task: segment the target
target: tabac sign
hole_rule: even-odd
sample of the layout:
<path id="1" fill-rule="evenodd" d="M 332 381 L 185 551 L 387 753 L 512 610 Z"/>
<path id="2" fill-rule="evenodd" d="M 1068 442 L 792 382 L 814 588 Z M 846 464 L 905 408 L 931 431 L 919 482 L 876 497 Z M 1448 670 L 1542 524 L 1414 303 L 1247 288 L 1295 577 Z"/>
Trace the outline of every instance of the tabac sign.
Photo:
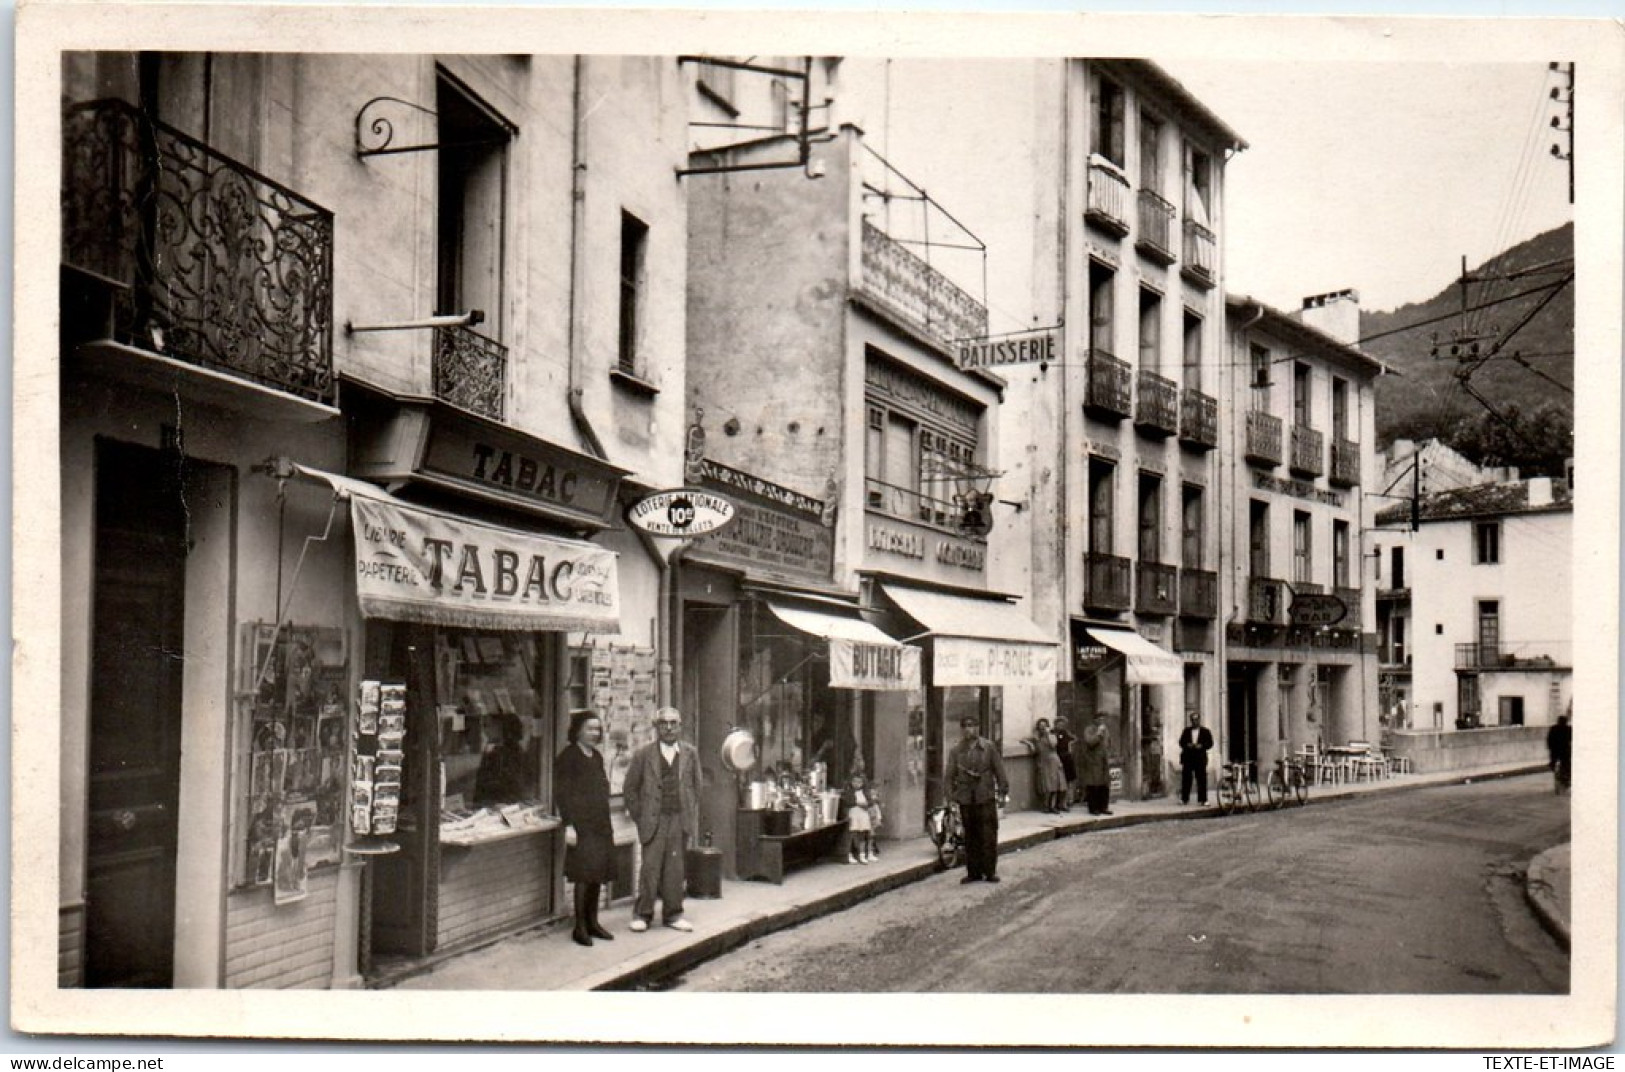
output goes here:
<path id="1" fill-rule="evenodd" d="M 635 502 L 627 511 L 627 521 L 638 529 L 656 536 L 676 538 L 692 538 L 720 531 L 733 521 L 737 512 L 734 502 L 719 494 L 697 489 L 680 489 L 652 493 Z"/>
<path id="2" fill-rule="evenodd" d="M 1057 362 L 1061 354 L 1060 327 L 1050 327 L 1010 333 L 1004 335 L 962 339 L 955 343 L 956 364 L 962 369 L 990 368 L 1003 365 L 1036 363 L 1046 365 Z"/>

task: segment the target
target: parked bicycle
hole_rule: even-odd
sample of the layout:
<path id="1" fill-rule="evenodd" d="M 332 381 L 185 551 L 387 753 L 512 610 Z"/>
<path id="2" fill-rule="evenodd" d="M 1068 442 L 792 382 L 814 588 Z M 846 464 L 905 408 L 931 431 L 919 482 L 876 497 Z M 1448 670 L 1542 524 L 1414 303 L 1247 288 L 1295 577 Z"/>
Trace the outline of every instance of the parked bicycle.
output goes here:
<path id="1" fill-rule="evenodd" d="M 1306 761 L 1299 757 L 1284 754 L 1275 760 L 1274 768 L 1267 777 L 1266 790 L 1270 804 L 1277 808 L 1283 807 L 1290 798 L 1301 807 L 1308 802 L 1310 779 Z"/>
<path id="2" fill-rule="evenodd" d="M 1258 791 L 1252 775 L 1253 765 L 1250 761 L 1228 762 L 1221 765 L 1218 779 L 1215 787 L 1217 806 L 1221 813 L 1228 814 L 1240 809 L 1251 811 L 1258 805 Z"/>
<path id="3" fill-rule="evenodd" d="M 955 802 L 950 802 L 931 810 L 927 816 L 926 824 L 927 832 L 936 848 L 938 870 L 947 870 L 960 866 L 964 860 L 964 830 L 959 805 Z"/>

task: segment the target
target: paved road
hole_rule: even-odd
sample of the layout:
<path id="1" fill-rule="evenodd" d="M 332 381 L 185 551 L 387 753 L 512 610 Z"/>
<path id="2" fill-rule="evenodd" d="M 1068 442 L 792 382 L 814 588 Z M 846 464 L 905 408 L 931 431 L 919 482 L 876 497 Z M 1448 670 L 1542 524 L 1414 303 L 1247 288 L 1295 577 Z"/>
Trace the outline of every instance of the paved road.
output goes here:
<path id="1" fill-rule="evenodd" d="M 695 970 L 672 988 L 692 991 L 1224 993 L 1564 993 L 1568 986 L 1568 957 L 1539 926 L 1522 897 L 1520 868 L 1537 852 L 1569 839 L 1568 798 L 1554 797 L 1547 778 L 1521 777 L 1191 823 L 1164 823 L 1084 834 L 1001 859 L 1001 884 L 960 885 L 960 873 L 943 874 L 767 939 Z"/>

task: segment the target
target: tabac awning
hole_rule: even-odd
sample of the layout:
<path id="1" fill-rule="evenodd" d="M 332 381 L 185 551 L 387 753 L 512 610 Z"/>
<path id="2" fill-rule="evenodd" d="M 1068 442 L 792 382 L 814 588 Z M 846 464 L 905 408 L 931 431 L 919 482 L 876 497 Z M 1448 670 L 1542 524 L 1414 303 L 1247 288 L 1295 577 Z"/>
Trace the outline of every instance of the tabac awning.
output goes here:
<path id="1" fill-rule="evenodd" d="M 919 623 L 934 639 L 932 655 L 933 685 L 1047 685 L 1057 681 L 1057 644 L 1013 604 L 995 599 L 981 599 L 883 583 L 881 590 L 900 610 Z"/>
<path id="2" fill-rule="evenodd" d="M 619 628 L 619 595 L 616 553 L 593 544 L 505 528 L 405 502 L 366 482 L 297 465 L 296 473 L 329 484 L 338 495 L 349 500 L 354 531 L 356 587 L 361 611 L 366 616 L 454 627 L 530 632 L 545 631 L 617 632 Z"/>
<path id="3" fill-rule="evenodd" d="M 764 600 L 771 613 L 786 625 L 813 636 L 826 639 L 830 646 L 830 683 L 832 687 L 868 690 L 895 691 L 918 689 L 921 683 L 920 648 L 899 643 L 861 618 L 788 606 Z"/>
<path id="4" fill-rule="evenodd" d="M 1136 632 L 1126 629 L 1115 629 L 1091 626 L 1086 630 L 1089 636 L 1102 645 L 1122 654 L 1126 661 L 1125 682 L 1129 684 L 1152 685 L 1181 685 L 1184 680 L 1184 663 L 1179 657 L 1155 645 Z"/>

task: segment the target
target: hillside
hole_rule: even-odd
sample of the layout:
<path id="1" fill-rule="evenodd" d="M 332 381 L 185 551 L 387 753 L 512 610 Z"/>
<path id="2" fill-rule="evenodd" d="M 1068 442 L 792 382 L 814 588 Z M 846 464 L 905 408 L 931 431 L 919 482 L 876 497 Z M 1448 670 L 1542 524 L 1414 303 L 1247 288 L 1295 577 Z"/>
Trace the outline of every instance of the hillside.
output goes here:
<path id="1" fill-rule="evenodd" d="M 1456 281 L 1447 282 L 1433 298 L 1387 311 L 1361 314 L 1362 347 L 1401 373 L 1379 378 L 1375 395 L 1379 448 L 1398 438 L 1439 438 L 1481 464 L 1517 464 L 1527 473 L 1561 473 L 1562 458 L 1572 452 L 1574 341 L 1574 283 L 1552 290 L 1573 272 L 1573 228 L 1569 224 L 1529 239 L 1469 271 L 1466 318 L 1461 315 L 1463 293 Z M 1497 419 L 1459 383 L 1458 373 L 1471 369 L 1467 385 L 1489 402 L 1500 415 Z M 1474 341 L 1478 347 L 1479 364 L 1471 354 Z M 1457 357 L 1450 354 L 1453 343 L 1461 348 Z M 1457 339 L 1465 325 L 1469 337 Z"/>

